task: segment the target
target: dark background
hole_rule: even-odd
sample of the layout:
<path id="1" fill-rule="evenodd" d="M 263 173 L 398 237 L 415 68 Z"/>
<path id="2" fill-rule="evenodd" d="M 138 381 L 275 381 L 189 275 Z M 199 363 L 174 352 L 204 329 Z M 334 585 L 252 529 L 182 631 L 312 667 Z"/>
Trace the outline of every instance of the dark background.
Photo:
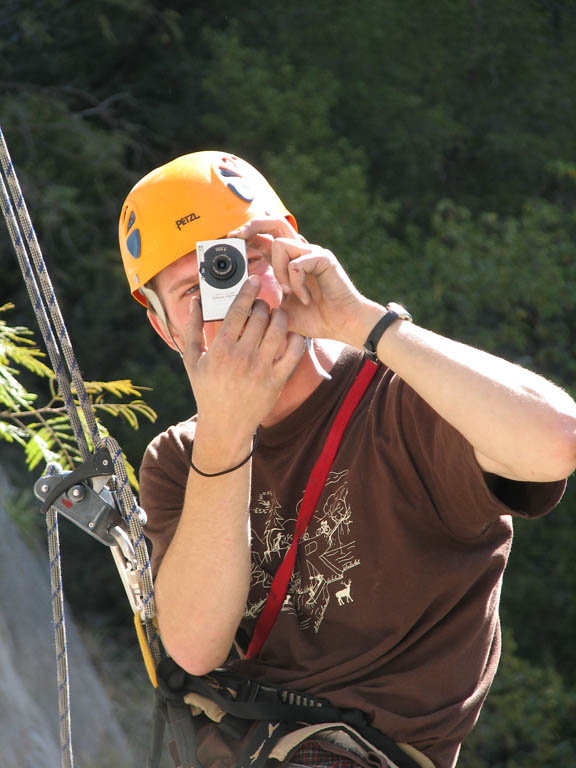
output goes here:
<path id="1" fill-rule="evenodd" d="M 297 218 L 305 237 L 333 249 L 363 293 L 383 303 L 393 299 L 407 304 L 419 324 L 526 365 L 576 393 L 575 215 L 576 181 L 576 3 L 570 0 L 381 0 L 294 2 L 155 2 L 151 0 L 4 0 L 0 14 L 0 119 L 84 375 L 93 380 L 128 378 L 154 389 L 145 397 L 159 417 L 135 432 L 116 422 L 108 424 L 136 466 L 148 441 L 160 429 L 193 413 L 194 404 L 178 357 L 165 348 L 147 324 L 143 310 L 129 296 L 117 247 L 116 227 L 122 201 L 133 184 L 148 170 L 185 152 L 215 148 L 236 152 L 264 172 Z M 470 768 L 576 765 L 576 651 L 575 486 L 571 484 L 560 507 L 546 519 L 518 524 L 503 594 L 505 653 L 502 668 L 478 727 L 465 746 L 459 766 Z M 130 625 L 121 585 L 99 546 L 81 533 L 63 533 L 66 588 L 75 613 L 88 630 L 124 638 Z M 7 235 L 0 227 L 0 303 L 16 302 L 5 321 L 37 328 Z M 19 484 L 28 485 L 17 450 L 1 451 Z"/>

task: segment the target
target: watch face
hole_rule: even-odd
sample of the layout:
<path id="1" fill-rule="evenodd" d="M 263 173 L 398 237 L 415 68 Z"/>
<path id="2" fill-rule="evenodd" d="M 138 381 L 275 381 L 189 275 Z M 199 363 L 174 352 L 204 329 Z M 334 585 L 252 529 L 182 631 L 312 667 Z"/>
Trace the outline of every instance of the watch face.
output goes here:
<path id="1" fill-rule="evenodd" d="M 401 305 L 395 302 L 389 302 L 386 306 L 386 310 L 395 312 L 397 314 L 398 318 L 403 319 L 408 321 L 412 321 L 412 317 L 410 313 Z"/>

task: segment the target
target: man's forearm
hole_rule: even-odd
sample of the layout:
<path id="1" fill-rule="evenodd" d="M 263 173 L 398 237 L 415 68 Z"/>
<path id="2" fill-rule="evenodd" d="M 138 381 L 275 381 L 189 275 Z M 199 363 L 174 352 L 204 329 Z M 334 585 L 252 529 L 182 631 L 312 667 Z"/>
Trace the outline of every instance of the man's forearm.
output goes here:
<path id="1" fill-rule="evenodd" d="M 160 568 L 156 581 L 156 592 L 160 630 L 167 649 L 179 664 L 193 674 L 203 674 L 223 663 L 229 652 L 246 603 L 250 572 L 250 540 L 249 507 L 251 467 L 249 462 L 237 470 L 219 477 L 204 478 L 191 470 L 180 522 Z M 202 450 L 203 440 L 197 436 L 194 453 L 195 462 L 202 467 L 212 465 L 211 471 L 216 471 L 217 460 L 221 469 L 232 466 L 250 451 L 249 443 L 234 454 L 219 452 L 216 441 L 205 441 L 206 450 Z M 209 451 L 214 454 L 213 462 L 209 461 Z"/>
<path id="2" fill-rule="evenodd" d="M 567 393 L 538 375 L 502 359 L 403 321 L 396 321 L 381 338 L 377 351 L 379 358 L 392 369 L 470 442 L 483 469 L 515 480 L 532 481 L 551 481 L 567 477 L 576 466 L 576 405 Z"/>

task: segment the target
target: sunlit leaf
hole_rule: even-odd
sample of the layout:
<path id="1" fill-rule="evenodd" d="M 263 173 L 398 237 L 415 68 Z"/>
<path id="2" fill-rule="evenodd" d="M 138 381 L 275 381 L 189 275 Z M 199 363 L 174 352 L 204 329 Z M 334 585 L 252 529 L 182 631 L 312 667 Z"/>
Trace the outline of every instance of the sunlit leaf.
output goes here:
<path id="1" fill-rule="evenodd" d="M 0 320 L 0 405 L 5 407 L 0 413 L 0 440 L 20 444 L 25 450 L 25 456 L 28 467 L 33 470 L 42 463 L 56 461 L 65 469 L 71 469 L 81 458 L 74 428 L 58 390 L 54 374 L 48 366 L 39 359 L 45 355 L 35 347 L 31 331 L 23 327 L 10 327 L 4 320 Z M 85 386 L 91 406 L 95 413 L 123 419 L 135 430 L 139 428 L 139 416 L 154 422 L 157 415 L 141 398 L 141 393 L 149 388 L 136 386 L 128 379 L 109 381 L 86 382 Z M 23 369 L 41 378 L 48 378 L 51 395 L 48 404 L 38 405 L 38 396 L 23 385 L 18 377 Z M 89 450 L 93 450 L 93 436 L 88 427 L 84 410 L 75 402 L 76 412 Z M 126 461 L 126 469 L 131 484 L 136 488 L 137 480 L 135 470 Z M 105 425 L 96 417 L 99 438 L 109 435 Z M 7 303 L 0 310 L 4 311 L 12 307 Z M 123 398 L 137 398 L 123 403 Z M 115 398 L 117 402 L 108 402 L 110 397 Z"/>

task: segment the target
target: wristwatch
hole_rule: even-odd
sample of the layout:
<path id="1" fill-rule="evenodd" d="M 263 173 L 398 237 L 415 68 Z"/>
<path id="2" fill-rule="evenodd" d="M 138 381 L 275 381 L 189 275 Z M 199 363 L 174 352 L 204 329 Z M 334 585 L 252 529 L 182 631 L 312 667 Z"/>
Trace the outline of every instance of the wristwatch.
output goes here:
<path id="1" fill-rule="evenodd" d="M 386 305 L 387 312 L 375 325 L 364 343 L 364 349 L 366 356 L 374 362 L 378 362 L 378 358 L 376 352 L 378 344 L 383 334 L 392 323 L 397 320 L 404 320 L 411 322 L 413 318 L 411 314 L 401 305 L 395 302 L 391 302 Z"/>

